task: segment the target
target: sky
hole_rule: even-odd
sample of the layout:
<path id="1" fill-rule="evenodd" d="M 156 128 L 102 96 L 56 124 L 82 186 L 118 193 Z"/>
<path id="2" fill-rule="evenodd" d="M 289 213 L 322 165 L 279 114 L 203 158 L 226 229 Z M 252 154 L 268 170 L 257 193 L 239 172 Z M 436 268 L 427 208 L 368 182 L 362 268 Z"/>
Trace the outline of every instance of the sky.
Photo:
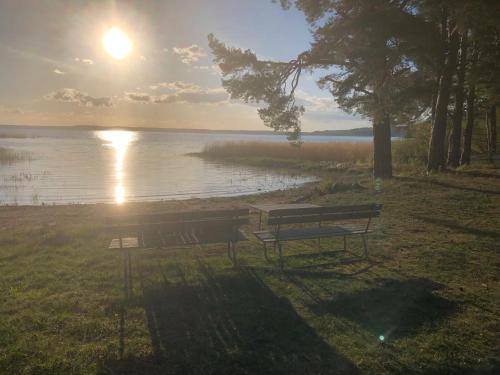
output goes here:
<path id="1" fill-rule="evenodd" d="M 0 8 L 0 124 L 47 125 L 81 125 L 249 130 L 266 130 L 257 113 L 258 106 L 229 99 L 221 84 L 221 76 L 208 47 L 207 34 L 212 33 L 227 45 L 252 50 L 260 58 L 287 61 L 308 48 L 311 38 L 309 27 L 302 13 L 294 9 L 285 11 L 270 0 L 153 0 L 131 1 L 103 0 L 1 0 Z M 357 128 L 370 125 L 367 121 L 347 114 L 338 109 L 332 96 L 316 86 L 317 75 L 303 75 L 296 95 L 307 110 L 301 122 L 304 131 Z M 103 36 L 112 28 L 120 29 L 130 39 L 132 46 L 129 54 L 121 59 L 114 58 L 103 46 Z"/>

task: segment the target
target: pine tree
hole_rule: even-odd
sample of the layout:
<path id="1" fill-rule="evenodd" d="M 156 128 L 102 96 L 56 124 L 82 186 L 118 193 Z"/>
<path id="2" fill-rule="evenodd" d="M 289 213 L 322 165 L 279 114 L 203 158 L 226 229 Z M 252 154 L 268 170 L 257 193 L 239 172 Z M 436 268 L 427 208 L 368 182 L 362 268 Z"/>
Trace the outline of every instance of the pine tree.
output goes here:
<path id="1" fill-rule="evenodd" d="M 409 113 L 410 106 L 414 110 L 418 100 L 407 100 L 418 91 L 419 82 L 425 82 L 412 59 L 433 40 L 432 31 L 423 20 L 414 13 L 414 8 L 409 1 L 371 0 L 340 0 L 336 2 L 308 0 L 282 0 L 281 4 L 285 9 L 293 5 L 304 12 L 311 26 L 313 37 L 311 48 L 298 55 L 296 59 L 285 62 L 266 61 L 258 60 L 254 52 L 228 47 L 210 34 L 209 44 L 224 75 L 223 85 L 234 99 L 266 103 L 267 107 L 259 109 L 259 114 L 266 125 L 278 131 L 288 131 L 292 140 L 300 136 L 300 117 L 304 112 L 304 108 L 296 103 L 294 94 L 303 71 L 317 69 L 330 71 L 318 81 L 320 87 L 329 90 L 341 108 L 349 112 L 355 112 L 372 120 L 374 132 L 374 177 L 388 178 L 392 176 L 391 135 L 391 124 Z"/>

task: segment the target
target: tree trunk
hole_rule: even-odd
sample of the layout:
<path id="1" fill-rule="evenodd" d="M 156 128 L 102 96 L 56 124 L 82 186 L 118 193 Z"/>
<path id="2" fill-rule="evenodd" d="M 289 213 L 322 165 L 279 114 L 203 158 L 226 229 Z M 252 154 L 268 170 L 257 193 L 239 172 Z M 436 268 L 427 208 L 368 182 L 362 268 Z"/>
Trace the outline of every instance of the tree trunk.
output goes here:
<path id="1" fill-rule="evenodd" d="M 496 153 L 497 149 L 497 134 L 496 113 L 496 106 L 492 105 L 489 112 L 488 116 L 489 136 L 489 148 L 490 156 L 491 156 Z"/>
<path id="2" fill-rule="evenodd" d="M 464 131 L 463 144 L 463 149 L 460 162 L 461 165 L 469 165 L 470 163 L 471 151 L 472 135 L 475 119 L 475 86 L 471 83 L 469 90 L 467 98 L 467 121 L 466 126 Z"/>
<path id="3" fill-rule="evenodd" d="M 455 168 L 459 165 L 460 157 L 461 140 L 464 99 L 464 88 L 467 53 L 467 30 L 462 36 L 460 46 L 460 58 L 458 74 L 458 79 L 455 97 L 455 108 L 449 142 L 448 155 L 448 160 L 447 162 L 449 166 Z"/>
<path id="4" fill-rule="evenodd" d="M 458 45 L 457 30 L 451 25 L 449 26 L 453 29 L 450 35 L 450 45 L 446 61 L 440 81 L 438 97 L 437 99 L 435 117 L 433 123 L 430 144 L 429 146 L 428 171 L 436 171 L 444 167 L 445 159 L 445 148 L 448 106 L 450 97 L 450 91 L 452 83 L 452 79 L 456 69 L 456 64 L 458 49 Z"/>
<path id="5" fill-rule="evenodd" d="M 440 28 L 440 36 L 441 48 L 440 53 L 438 58 L 438 62 L 436 74 L 436 79 L 432 96 L 431 111 L 431 119 L 432 123 L 434 122 L 439 88 L 440 79 L 442 75 L 445 62 L 446 58 L 448 45 L 447 46 L 448 30 L 447 24 L 448 22 L 448 16 L 446 7 L 443 6 L 442 8 Z"/>
<path id="6" fill-rule="evenodd" d="M 374 118 L 373 126 L 374 140 L 374 178 L 392 178 L 392 153 L 391 136 L 390 119 L 389 115 L 385 114 L 381 116 Z"/>

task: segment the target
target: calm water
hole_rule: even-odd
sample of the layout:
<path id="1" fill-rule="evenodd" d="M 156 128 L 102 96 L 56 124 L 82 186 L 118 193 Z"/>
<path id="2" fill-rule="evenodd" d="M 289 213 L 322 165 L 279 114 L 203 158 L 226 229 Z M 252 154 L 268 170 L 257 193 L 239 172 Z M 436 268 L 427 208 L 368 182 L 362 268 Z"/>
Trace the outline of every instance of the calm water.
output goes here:
<path id="1" fill-rule="evenodd" d="M 255 168 L 209 162 L 197 157 L 186 156 L 187 153 L 201 151 L 205 144 L 219 141 L 238 140 L 253 140 L 286 141 L 285 137 L 273 135 L 212 134 L 158 132 L 106 131 L 91 131 L 76 129 L 45 129 L 0 127 L 0 147 L 7 147 L 18 151 L 31 153 L 31 160 L 8 165 L 0 165 L 0 204 L 49 204 L 144 201 L 148 200 L 181 199 L 241 195 L 290 188 L 312 180 L 313 178 L 265 171 Z M 311 136 L 305 136 L 304 141 L 371 141 L 371 138 Z M 7 138 L 11 135 L 27 135 L 31 138 Z"/>

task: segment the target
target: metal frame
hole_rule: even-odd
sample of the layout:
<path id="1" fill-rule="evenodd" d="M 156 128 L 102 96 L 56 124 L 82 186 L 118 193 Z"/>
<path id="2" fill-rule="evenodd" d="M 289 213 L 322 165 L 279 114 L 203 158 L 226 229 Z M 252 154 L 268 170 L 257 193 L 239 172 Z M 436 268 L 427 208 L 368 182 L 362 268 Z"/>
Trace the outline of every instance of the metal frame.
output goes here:
<path id="1" fill-rule="evenodd" d="M 274 235 L 276 239 L 275 241 L 263 241 L 263 247 L 265 259 L 269 262 L 269 258 L 267 252 L 267 242 L 273 242 L 276 255 L 276 248 L 278 249 L 279 265 L 280 269 L 284 269 L 283 255 L 282 246 L 282 242 L 279 237 L 281 227 L 280 223 L 275 225 Z M 343 248 L 344 252 L 347 252 L 347 237 L 350 236 L 360 235 L 362 237 L 364 256 L 366 259 L 368 256 L 368 248 L 367 244 L 366 235 L 368 234 L 372 218 L 372 216 L 369 216 L 363 233 L 343 234 Z M 319 252 L 321 249 L 321 237 L 317 237 L 317 248 Z M 259 220 L 259 231 L 262 226 L 262 212 L 261 210 Z M 321 227 L 322 222 L 321 218 L 322 214 L 319 215 L 318 227 Z M 334 237 L 342 236 L 340 235 L 331 235 L 332 239 Z M 283 216 L 277 216 L 280 218 Z"/>

